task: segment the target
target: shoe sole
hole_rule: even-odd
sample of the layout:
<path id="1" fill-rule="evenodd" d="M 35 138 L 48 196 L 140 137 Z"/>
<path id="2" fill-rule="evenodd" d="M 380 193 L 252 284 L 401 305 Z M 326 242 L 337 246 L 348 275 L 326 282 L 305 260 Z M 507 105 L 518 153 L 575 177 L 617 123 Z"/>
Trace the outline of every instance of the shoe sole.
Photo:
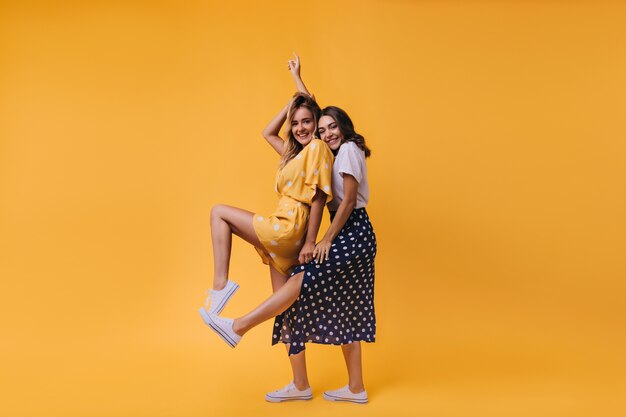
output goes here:
<path id="1" fill-rule="evenodd" d="M 226 304 L 234 294 L 239 288 L 238 284 L 234 283 L 234 285 L 230 290 L 220 304 L 214 311 L 211 307 L 209 313 L 220 314 L 223 309 L 224 309 Z"/>
<path id="2" fill-rule="evenodd" d="M 329 401 L 342 402 L 350 402 L 360 404 L 364 404 L 368 403 L 368 399 L 367 398 L 363 399 L 358 399 L 342 397 L 338 397 L 334 396 L 324 393 L 323 396 L 324 399 Z"/>
<path id="3" fill-rule="evenodd" d="M 209 314 L 204 308 L 200 308 L 199 311 L 205 324 L 209 326 L 213 330 L 232 348 L 236 347 L 237 342 L 235 341 L 218 326 L 211 318 Z"/>
<path id="4" fill-rule="evenodd" d="M 266 401 L 275 403 L 291 401 L 307 401 L 312 399 L 313 397 L 312 395 L 308 396 L 294 397 L 287 397 L 283 398 L 279 397 L 270 397 L 266 395 L 265 399 Z"/>

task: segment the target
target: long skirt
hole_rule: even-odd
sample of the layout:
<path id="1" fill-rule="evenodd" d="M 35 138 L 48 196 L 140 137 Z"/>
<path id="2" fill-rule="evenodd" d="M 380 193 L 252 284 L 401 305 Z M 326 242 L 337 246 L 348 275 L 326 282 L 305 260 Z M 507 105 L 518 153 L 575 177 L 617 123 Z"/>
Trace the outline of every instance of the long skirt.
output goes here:
<path id="1" fill-rule="evenodd" d="M 297 300 L 285 311 L 276 317 L 273 330 L 272 345 L 281 342 L 289 345 L 289 355 L 297 354 L 305 349 L 305 343 L 310 342 L 323 344 L 342 345 L 358 341 L 375 342 L 376 326 L 374 303 L 374 262 L 377 250 L 375 234 L 365 208 L 353 209 L 353 211 L 340 232 L 331 245 L 329 260 L 321 263 L 312 262 L 295 268 L 291 276 L 304 272 L 300 294 Z M 335 216 L 331 211 L 331 221 Z"/>

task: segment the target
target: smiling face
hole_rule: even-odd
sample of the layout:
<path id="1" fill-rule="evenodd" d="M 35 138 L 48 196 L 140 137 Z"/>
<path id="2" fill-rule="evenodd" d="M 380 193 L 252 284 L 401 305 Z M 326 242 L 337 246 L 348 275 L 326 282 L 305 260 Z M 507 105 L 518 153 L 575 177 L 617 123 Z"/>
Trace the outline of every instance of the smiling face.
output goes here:
<path id="1" fill-rule="evenodd" d="M 315 121 L 310 110 L 301 106 L 294 113 L 291 123 L 291 131 L 296 140 L 303 146 L 305 146 L 313 139 L 316 126 L 315 125 Z"/>
<path id="2" fill-rule="evenodd" d="M 332 151 L 336 151 L 340 147 L 344 140 L 344 136 L 340 130 L 338 124 L 334 118 L 328 115 L 325 115 L 320 118 L 319 125 L 319 133 L 322 140 L 327 143 Z"/>

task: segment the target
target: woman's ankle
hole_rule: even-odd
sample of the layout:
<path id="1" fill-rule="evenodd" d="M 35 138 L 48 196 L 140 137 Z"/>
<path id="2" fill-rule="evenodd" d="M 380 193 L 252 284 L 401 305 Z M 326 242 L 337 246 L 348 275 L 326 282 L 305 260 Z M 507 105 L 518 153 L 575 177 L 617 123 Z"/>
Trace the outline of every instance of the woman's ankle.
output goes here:
<path id="1" fill-rule="evenodd" d="M 243 325 L 242 323 L 242 319 L 238 318 L 235 318 L 233 322 L 233 331 L 240 336 L 243 336 L 247 331 Z"/>
<path id="2" fill-rule="evenodd" d="M 294 380 L 294 384 L 298 390 L 302 391 L 303 390 L 310 388 L 310 385 L 308 379 L 305 378 L 305 379 Z"/>
<path id="3" fill-rule="evenodd" d="M 348 386 L 350 391 L 355 394 L 365 391 L 365 389 L 363 383 L 359 383 L 361 384 L 349 384 Z"/>

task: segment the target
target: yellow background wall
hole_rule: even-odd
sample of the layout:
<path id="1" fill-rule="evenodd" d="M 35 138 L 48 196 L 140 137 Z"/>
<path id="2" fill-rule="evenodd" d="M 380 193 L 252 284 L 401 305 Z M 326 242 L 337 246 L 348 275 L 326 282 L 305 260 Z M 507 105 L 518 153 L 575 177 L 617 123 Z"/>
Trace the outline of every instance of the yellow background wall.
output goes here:
<path id="1" fill-rule="evenodd" d="M 8 416 L 254 416 L 284 414 L 306 416 L 624 416 L 626 383 L 624 282 L 626 138 L 626 5 L 620 2 L 564 1 L 377 1 L 307 2 L 99 1 L 3 2 L 0 8 L 0 388 L 0 414 Z M 368 167 L 373 195 L 369 209 L 378 237 L 376 296 L 379 342 L 364 347 L 365 379 L 372 403 L 364 407 L 324 402 L 320 393 L 347 382 L 339 348 L 311 345 L 307 351 L 315 399 L 308 403 L 273 405 L 263 402 L 263 393 L 283 386 L 291 379 L 284 349 L 270 346 L 270 322 L 252 332 L 232 351 L 201 323 L 197 310 L 212 279 L 209 210 L 219 202 L 268 213 L 274 205 L 273 181 L 277 158 L 259 133 L 294 90 L 285 62 L 294 50 L 302 56 L 304 78 L 322 104 L 346 108 L 374 151 Z M 252 248 L 235 241 L 231 272 L 242 288 L 224 314 L 242 314 L 270 293 L 269 275 Z"/>

